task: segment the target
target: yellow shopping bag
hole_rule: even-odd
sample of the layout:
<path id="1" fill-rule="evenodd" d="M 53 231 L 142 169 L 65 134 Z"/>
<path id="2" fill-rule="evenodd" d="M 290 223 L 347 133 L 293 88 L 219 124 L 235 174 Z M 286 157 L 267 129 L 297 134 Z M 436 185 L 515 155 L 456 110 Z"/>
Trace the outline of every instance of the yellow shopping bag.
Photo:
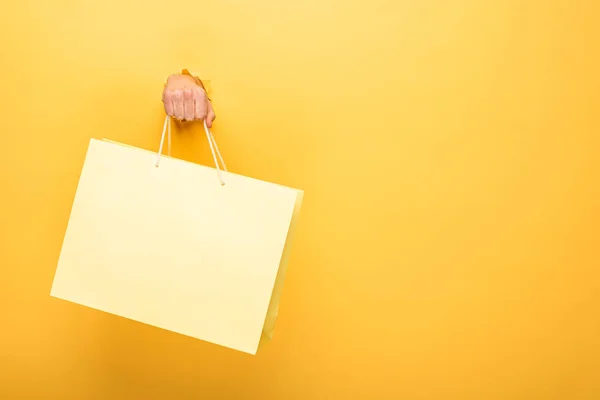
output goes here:
<path id="1" fill-rule="evenodd" d="M 217 160 L 220 155 L 210 131 L 205 129 L 217 168 L 211 168 L 161 155 L 166 132 L 170 135 L 170 118 L 166 117 L 158 154 L 141 149 L 104 140 L 91 139 L 79 182 L 51 291 L 51 296 L 255 355 L 262 332 L 271 337 L 273 329 L 290 249 L 290 243 L 299 213 L 303 196 L 302 191 L 230 173 L 220 169 Z"/>

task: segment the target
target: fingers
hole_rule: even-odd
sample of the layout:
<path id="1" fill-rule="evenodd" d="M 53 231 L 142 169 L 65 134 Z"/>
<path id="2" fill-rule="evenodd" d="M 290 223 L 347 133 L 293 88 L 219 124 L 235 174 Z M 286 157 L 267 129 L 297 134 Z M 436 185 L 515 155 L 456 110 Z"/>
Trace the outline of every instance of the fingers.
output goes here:
<path id="1" fill-rule="evenodd" d="M 173 117 L 174 115 L 174 103 L 172 98 L 167 98 L 166 95 L 163 101 L 166 114 Z"/>
<path id="2" fill-rule="evenodd" d="M 196 120 L 202 120 L 207 116 L 207 111 L 208 99 L 206 98 L 206 94 L 203 90 L 199 89 L 195 94 L 194 100 L 195 110 L 195 116 L 194 114 Z"/>
<path id="3" fill-rule="evenodd" d="M 184 95 L 182 90 L 175 90 L 172 96 L 173 97 L 174 107 L 174 112 L 172 116 L 180 120 L 184 119 L 185 114 L 184 113 Z"/>
<path id="4" fill-rule="evenodd" d="M 190 121 L 194 120 L 195 110 L 194 103 L 194 94 L 192 90 L 193 89 L 185 89 L 183 94 L 184 102 L 183 106 L 184 108 L 184 118 L 186 121 Z"/>
<path id="5" fill-rule="evenodd" d="M 211 103 L 209 102 L 211 101 L 207 101 L 208 109 L 208 110 L 206 118 L 206 123 L 208 128 L 212 128 L 213 121 L 215 120 L 216 116 Z"/>

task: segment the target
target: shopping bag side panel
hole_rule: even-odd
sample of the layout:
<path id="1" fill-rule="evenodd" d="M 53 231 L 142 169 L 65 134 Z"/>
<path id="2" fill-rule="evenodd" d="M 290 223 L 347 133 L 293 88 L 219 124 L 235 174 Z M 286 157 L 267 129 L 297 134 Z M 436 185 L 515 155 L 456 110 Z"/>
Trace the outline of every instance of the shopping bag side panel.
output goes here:
<path id="1" fill-rule="evenodd" d="M 263 332 L 267 338 L 272 339 L 275 325 L 278 314 L 280 300 L 282 293 L 286 274 L 291 254 L 292 245 L 297 229 L 304 195 L 304 191 L 298 191 L 297 199 L 295 204 L 294 211 L 284 249 L 278 271 L 264 325 Z"/>

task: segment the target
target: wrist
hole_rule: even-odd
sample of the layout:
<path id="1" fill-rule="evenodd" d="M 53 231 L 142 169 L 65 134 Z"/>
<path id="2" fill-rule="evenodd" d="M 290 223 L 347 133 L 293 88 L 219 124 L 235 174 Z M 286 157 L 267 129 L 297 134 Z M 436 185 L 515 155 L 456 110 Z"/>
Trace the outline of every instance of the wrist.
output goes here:
<path id="1" fill-rule="evenodd" d="M 197 84 L 195 80 L 191 77 L 183 74 L 173 74 L 168 77 L 166 82 L 166 86 L 177 86 L 193 84 Z"/>
<path id="2" fill-rule="evenodd" d="M 165 89 L 175 89 L 188 88 L 194 86 L 201 88 L 206 94 L 208 96 L 208 92 L 203 82 L 197 76 L 193 75 L 187 70 L 183 69 L 181 73 L 171 74 L 167 79 L 165 85 Z M 211 98 L 207 97 L 210 102 Z"/>
<path id="3" fill-rule="evenodd" d="M 181 75 L 189 77 L 199 86 L 206 91 L 206 89 L 202 81 L 199 77 L 194 74 L 190 73 L 187 69 L 183 69 L 181 73 Z"/>

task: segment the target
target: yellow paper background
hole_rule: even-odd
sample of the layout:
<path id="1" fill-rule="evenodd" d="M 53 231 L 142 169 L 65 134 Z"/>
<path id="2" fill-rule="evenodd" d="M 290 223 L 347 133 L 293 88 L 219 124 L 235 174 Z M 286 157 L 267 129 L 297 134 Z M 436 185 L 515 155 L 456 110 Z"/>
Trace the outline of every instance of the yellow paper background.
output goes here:
<path id="1" fill-rule="evenodd" d="M 246 2 L 55 1 L 26 1 L 3 3 L 0 19 L 1 120 L 0 199 L 0 291 L 2 326 L 0 333 L 0 396 L 7 399 L 150 399 L 223 398 L 302 399 L 391 398 L 418 399 L 598 399 L 600 394 L 599 180 L 599 5 L 594 1 L 479 0 Z M 307 193 L 287 275 L 274 339 L 256 358 L 50 298 L 48 294 L 89 137 L 104 137 L 148 149 L 157 148 L 162 118 L 160 94 L 166 74 L 184 67 L 210 77 L 217 118 L 215 133 L 231 171 L 303 189 Z M 200 128 L 184 128 L 174 135 L 174 156 L 209 164 L 211 156 Z"/>

